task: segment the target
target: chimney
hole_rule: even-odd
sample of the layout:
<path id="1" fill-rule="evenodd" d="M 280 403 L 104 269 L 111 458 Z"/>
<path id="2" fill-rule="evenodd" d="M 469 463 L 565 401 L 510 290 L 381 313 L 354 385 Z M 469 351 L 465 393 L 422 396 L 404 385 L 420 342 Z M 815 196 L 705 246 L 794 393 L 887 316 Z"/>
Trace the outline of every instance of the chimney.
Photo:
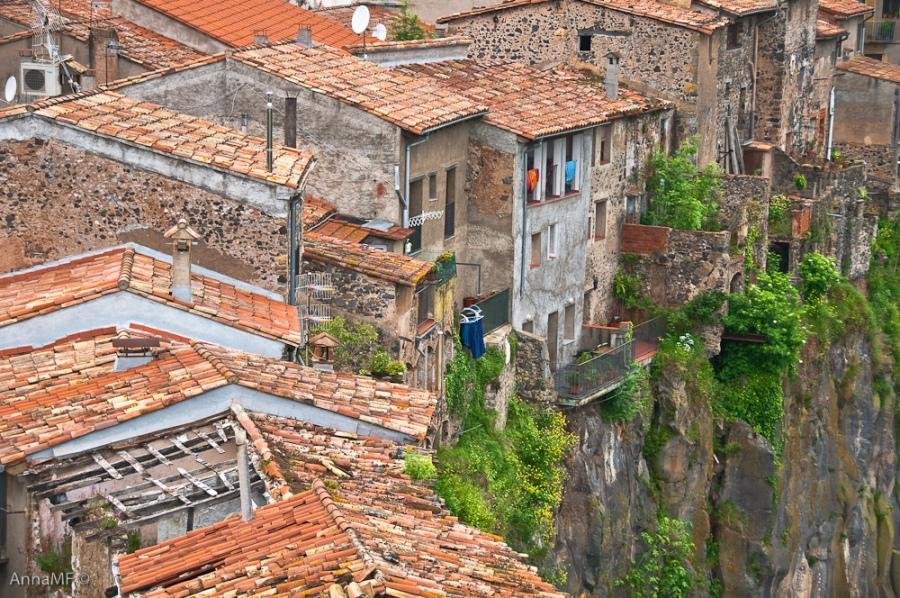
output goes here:
<path id="1" fill-rule="evenodd" d="M 612 100 L 618 99 L 619 55 L 611 51 L 606 57 L 607 61 L 605 77 L 605 91 L 608 98 Z"/>
<path id="2" fill-rule="evenodd" d="M 91 26 L 88 43 L 90 67 L 94 73 L 95 80 L 97 85 L 105 85 L 109 82 L 118 79 L 118 53 L 119 47 L 117 34 L 114 27 L 104 26 Z"/>
<path id="3" fill-rule="evenodd" d="M 247 448 L 247 440 L 246 431 L 238 426 L 235 430 L 235 439 L 237 450 L 237 463 L 240 503 L 242 520 L 247 521 L 252 518 L 252 511 L 249 488 L 249 466 Z"/>
<path id="4" fill-rule="evenodd" d="M 301 27 L 298 31 L 296 38 L 296 43 L 306 48 L 311 48 L 313 44 L 312 41 L 312 33 L 310 27 Z"/>
<path id="5" fill-rule="evenodd" d="M 112 347 L 116 349 L 116 354 L 114 366 L 114 371 L 118 372 L 127 370 L 137 366 L 142 365 L 151 361 L 160 345 L 160 338 L 156 337 L 131 337 L 121 332 L 119 337 L 112 339 Z"/>
<path id="6" fill-rule="evenodd" d="M 171 296 L 188 302 L 192 301 L 190 249 L 200 238 L 199 234 L 187 225 L 186 220 L 182 218 L 164 234 L 165 238 L 172 240 L 172 279 Z"/>
<path id="7" fill-rule="evenodd" d="M 269 42 L 267 33 L 264 31 L 259 32 L 255 32 L 253 36 L 253 45 L 259 45 L 266 46 Z"/>

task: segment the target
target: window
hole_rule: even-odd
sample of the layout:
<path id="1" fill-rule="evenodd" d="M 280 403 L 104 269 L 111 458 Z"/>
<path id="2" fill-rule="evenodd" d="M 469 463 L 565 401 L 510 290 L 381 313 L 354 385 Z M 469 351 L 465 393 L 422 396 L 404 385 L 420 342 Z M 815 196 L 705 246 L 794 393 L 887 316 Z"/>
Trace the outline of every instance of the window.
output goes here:
<path id="1" fill-rule="evenodd" d="M 595 239 L 604 239 L 606 236 L 606 225 L 607 203 L 605 200 L 594 204 L 594 230 L 593 235 Z"/>
<path id="2" fill-rule="evenodd" d="M 595 154 L 600 164 L 606 164 L 610 162 L 611 158 L 612 128 L 610 124 L 596 128 L 596 147 Z"/>
<path id="3" fill-rule="evenodd" d="M 881 18 L 886 19 L 892 19 L 900 17 L 900 0 L 883 0 L 882 7 L 882 13 Z"/>
<path id="4" fill-rule="evenodd" d="M 541 264 L 541 233 L 538 232 L 531 235 L 531 260 L 530 264 L 531 268 L 538 268 Z"/>
<path id="5" fill-rule="evenodd" d="M 433 319 L 434 311 L 434 288 L 430 285 L 426 285 L 417 295 L 418 302 L 417 309 L 418 323 L 422 323 L 429 319 Z"/>
<path id="6" fill-rule="evenodd" d="M 533 334 L 534 330 L 534 321 L 532 320 L 528 320 L 524 322 L 523 321 L 522 330 L 524 331 Z"/>
<path id="7" fill-rule="evenodd" d="M 433 173 L 428 176 L 428 194 L 429 200 L 437 200 L 437 177 L 436 173 Z"/>
<path id="8" fill-rule="evenodd" d="M 548 232 L 548 238 L 547 253 L 548 259 L 553 259 L 557 257 L 558 249 L 557 228 L 557 224 L 550 224 Z"/>
<path id="9" fill-rule="evenodd" d="M 409 201 L 409 214 L 410 218 L 423 214 L 423 179 L 419 178 L 410 182 Z M 422 246 L 422 240 L 421 236 L 422 230 L 422 222 L 417 225 L 409 225 L 414 232 L 409 238 L 411 249 L 408 253 L 413 254 L 421 250 Z"/>
<path id="10" fill-rule="evenodd" d="M 575 193 L 580 189 L 581 169 L 580 161 L 583 139 L 581 135 L 568 135 L 534 144 L 525 150 L 525 194 L 527 202 L 538 202 Z"/>
<path id="11" fill-rule="evenodd" d="M 564 338 L 567 340 L 575 340 L 575 304 L 565 306 L 564 319 Z"/>
<path id="12" fill-rule="evenodd" d="M 741 45 L 740 37 L 742 32 L 742 25 L 739 23 L 728 25 L 727 30 L 727 48 L 730 49 L 739 48 Z"/>
<path id="13" fill-rule="evenodd" d="M 592 35 L 588 33 L 579 34 L 579 52 L 591 52 Z"/>
<path id="14" fill-rule="evenodd" d="M 864 23 L 859 23 L 857 26 L 856 38 L 855 43 L 855 51 L 860 54 L 864 53 L 865 27 Z"/>
<path id="15" fill-rule="evenodd" d="M 456 167 L 451 167 L 446 170 L 445 203 L 444 238 L 449 239 L 455 235 L 455 214 L 456 184 Z"/>

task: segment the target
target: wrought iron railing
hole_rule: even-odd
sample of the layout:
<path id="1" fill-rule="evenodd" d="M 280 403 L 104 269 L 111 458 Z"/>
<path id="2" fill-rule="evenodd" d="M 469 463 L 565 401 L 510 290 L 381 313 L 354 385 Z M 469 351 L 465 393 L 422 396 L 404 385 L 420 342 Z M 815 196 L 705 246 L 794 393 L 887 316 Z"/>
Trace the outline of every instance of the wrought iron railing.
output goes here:
<path id="1" fill-rule="evenodd" d="M 866 37 L 867 41 L 886 43 L 898 42 L 897 33 L 897 19 L 881 19 L 879 20 L 870 20 L 865 23 Z"/>
<path id="2" fill-rule="evenodd" d="M 665 317 L 658 317 L 634 326 L 628 340 L 606 352 L 591 358 L 585 362 L 572 364 L 558 370 L 555 375 L 555 387 L 560 400 L 564 402 L 580 401 L 592 397 L 599 396 L 617 387 L 623 380 L 634 361 L 644 362 L 652 357 L 658 349 L 659 338 L 665 334 L 666 322 Z"/>
<path id="3" fill-rule="evenodd" d="M 504 289 L 485 298 L 478 302 L 473 304 L 477 306 L 481 309 L 484 316 L 483 325 L 484 333 L 487 334 L 509 323 L 510 305 L 510 289 Z"/>

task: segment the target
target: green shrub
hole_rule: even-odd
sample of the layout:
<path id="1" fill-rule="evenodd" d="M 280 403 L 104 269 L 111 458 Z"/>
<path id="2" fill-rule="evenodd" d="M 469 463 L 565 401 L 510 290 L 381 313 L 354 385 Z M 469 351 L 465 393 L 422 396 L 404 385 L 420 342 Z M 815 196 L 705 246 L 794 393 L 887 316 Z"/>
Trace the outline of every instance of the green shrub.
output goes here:
<path id="1" fill-rule="evenodd" d="M 691 568 L 694 550 L 694 546 L 691 537 L 691 524 L 687 521 L 663 516 L 659 518 L 657 529 L 653 532 L 643 531 L 640 536 L 646 548 L 632 564 L 630 571 L 616 584 L 627 589 L 630 596 L 640 598 L 680 598 L 689 596 L 699 580 Z"/>
<path id="2" fill-rule="evenodd" d="M 804 190 L 807 186 L 807 180 L 804 174 L 799 173 L 794 176 L 794 183 L 796 190 L 800 191 Z"/>
<path id="3" fill-rule="evenodd" d="M 396 41 L 420 40 L 426 38 L 425 30 L 422 26 L 418 16 L 412 12 L 409 0 L 404 0 L 400 7 L 398 15 L 392 19 L 392 25 L 393 39 Z"/>
<path id="4" fill-rule="evenodd" d="M 141 539 L 140 532 L 136 530 L 128 532 L 126 539 L 126 553 L 130 554 L 137 551 L 141 548 Z"/>
<path id="5" fill-rule="evenodd" d="M 601 402 L 601 411 L 603 419 L 608 422 L 624 422 L 631 421 L 639 412 L 649 417 L 649 408 L 651 404 L 651 399 L 648 375 L 645 368 L 639 364 L 633 362 L 619 387 Z"/>
<path id="6" fill-rule="evenodd" d="M 808 252 L 802 259 L 799 265 L 798 272 L 801 280 L 800 293 L 805 300 L 817 300 L 827 293 L 830 289 L 840 281 L 841 277 L 835 266 L 834 261 L 817 252 Z"/>
<path id="7" fill-rule="evenodd" d="M 658 151 L 652 155 L 649 165 L 649 175 L 647 181 L 647 190 L 650 195 L 650 205 L 647 213 L 642 220 L 645 224 L 671 227 L 686 230 L 718 230 L 717 219 L 719 197 L 721 193 L 723 175 L 720 167 L 713 163 L 701 170 L 696 167 L 697 137 L 687 141 L 670 156 Z"/>
<path id="8" fill-rule="evenodd" d="M 790 201 L 785 195 L 773 195 L 770 200 L 768 217 L 769 231 L 770 236 L 789 236 L 791 233 L 791 222 Z"/>
<path id="9" fill-rule="evenodd" d="M 404 457 L 404 471 L 408 476 L 414 480 L 431 480 L 437 478 L 437 471 L 433 463 L 430 455 L 422 455 L 413 451 L 407 451 Z"/>
<path id="10" fill-rule="evenodd" d="M 642 281 L 638 275 L 633 275 L 620 271 L 615 274 L 613 282 L 613 293 L 616 298 L 621 301 L 625 308 L 630 309 L 642 309 L 649 306 L 649 302 L 643 294 L 642 289 Z"/>
<path id="11" fill-rule="evenodd" d="M 715 324 L 719 321 L 718 313 L 727 299 L 727 294 L 720 291 L 705 291 L 680 308 L 671 311 L 667 316 L 667 333 L 677 336 L 686 333 L 694 332 L 700 326 Z"/>

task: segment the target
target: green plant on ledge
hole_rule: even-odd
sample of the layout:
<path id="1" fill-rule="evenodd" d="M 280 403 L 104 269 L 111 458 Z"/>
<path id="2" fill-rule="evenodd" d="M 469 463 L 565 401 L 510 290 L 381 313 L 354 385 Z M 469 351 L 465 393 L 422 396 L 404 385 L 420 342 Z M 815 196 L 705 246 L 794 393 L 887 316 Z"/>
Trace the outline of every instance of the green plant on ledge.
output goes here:
<path id="1" fill-rule="evenodd" d="M 807 186 L 807 180 L 805 176 L 801 173 L 797 173 L 794 177 L 794 182 L 795 188 L 799 191 L 803 191 Z"/>
<path id="2" fill-rule="evenodd" d="M 650 304 L 649 300 L 645 297 L 642 291 L 642 282 L 640 277 L 635 274 L 628 274 L 622 271 L 618 271 L 614 277 L 613 284 L 613 294 L 623 305 L 627 309 L 644 309 L 648 308 Z"/>

